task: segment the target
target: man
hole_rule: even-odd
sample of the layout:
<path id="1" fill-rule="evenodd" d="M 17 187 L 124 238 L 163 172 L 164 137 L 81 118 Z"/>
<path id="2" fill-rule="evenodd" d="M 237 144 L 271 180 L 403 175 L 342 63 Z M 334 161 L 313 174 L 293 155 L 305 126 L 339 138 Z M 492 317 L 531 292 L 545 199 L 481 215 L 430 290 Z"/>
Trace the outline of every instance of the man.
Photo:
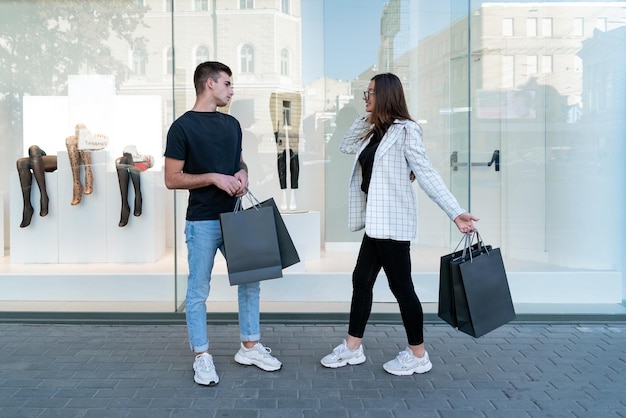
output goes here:
<path id="1" fill-rule="evenodd" d="M 237 199 L 245 194 L 249 185 L 247 167 L 242 158 L 242 132 L 239 122 L 232 116 L 218 112 L 217 108 L 226 105 L 234 94 L 230 68 L 222 63 L 209 61 L 198 65 L 194 74 L 196 100 L 192 109 L 181 116 L 172 124 L 168 132 L 165 154 L 165 184 L 168 189 L 189 189 L 189 196 L 185 228 L 189 267 L 188 288 L 186 296 L 186 319 L 191 350 L 196 354 L 193 366 L 195 383 L 212 386 L 219 382 L 209 347 L 206 326 L 206 301 L 209 295 L 211 274 L 217 249 L 223 252 L 223 241 L 218 214 L 233 211 Z M 238 300 L 241 346 L 234 358 L 239 364 L 254 365 L 266 371 L 274 371 L 281 368 L 281 362 L 269 354 L 271 350 L 260 343 L 259 297 L 260 285 L 256 282 L 238 286 Z"/>

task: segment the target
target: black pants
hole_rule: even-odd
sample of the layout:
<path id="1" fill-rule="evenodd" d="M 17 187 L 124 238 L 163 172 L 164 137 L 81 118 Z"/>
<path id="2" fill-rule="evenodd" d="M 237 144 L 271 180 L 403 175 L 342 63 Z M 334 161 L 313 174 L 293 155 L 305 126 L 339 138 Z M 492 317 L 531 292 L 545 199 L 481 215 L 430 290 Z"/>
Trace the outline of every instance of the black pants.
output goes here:
<path id="1" fill-rule="evenodd" d="M 352 337 L 362 338 L 371 312 L 373 300 L 373 288 L 378 274 L 382 268 L 387 276 L 390 288 L 398 302 L 409 345 L 419 345 L 423 343 L 423 312 L 421 304 L 415 292 L 411 276 L 410 241 L 398 241 L 387 239 L 374 239 L 364 235 L 352 279 L 353 283 L 353 291 L 348 332 Z"/>
<path id="2" fill-rule="evenodd" d="M 290 159 L 289 158 L 290 172 L 290 189 L 298 189 L 299 171 L 299 158 L 298 153 L 291 149 L 289 149 Z M 279 179 L 280 189 L 287 189 L 287 161 L 286 163 L 287 157 L 286 155 L 287 151 L 286 149 L 278 154 L 277 164 L 278 168 Z"/>

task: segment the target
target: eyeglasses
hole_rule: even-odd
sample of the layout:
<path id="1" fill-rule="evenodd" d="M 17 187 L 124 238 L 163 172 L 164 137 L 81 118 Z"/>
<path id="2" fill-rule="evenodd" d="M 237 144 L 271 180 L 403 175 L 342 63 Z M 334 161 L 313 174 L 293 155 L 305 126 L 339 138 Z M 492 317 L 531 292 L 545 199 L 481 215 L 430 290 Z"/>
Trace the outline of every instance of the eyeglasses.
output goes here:
<path id="1" fill-rule="evenodd" d="M 373 95 L 376 93 L 372 90 L 368 90 L 363 92 L 363 99 L 367 101 L 371 95 Z"/>

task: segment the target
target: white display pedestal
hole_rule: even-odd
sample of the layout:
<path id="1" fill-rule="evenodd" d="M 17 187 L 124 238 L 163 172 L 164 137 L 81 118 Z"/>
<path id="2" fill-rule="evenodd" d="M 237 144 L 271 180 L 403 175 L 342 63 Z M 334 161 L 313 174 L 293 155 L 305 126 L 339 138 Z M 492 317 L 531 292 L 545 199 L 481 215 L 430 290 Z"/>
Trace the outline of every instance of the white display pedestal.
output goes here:
<path id="1" fill-rule="evenodd" d="M 133 215 L 135 194 L 133 184 L 129 181 L 128 203 L 131 211 L 127 225 L 119 227 L 121 212 L 121 196 L 117 173 L 106 172 L 107 204 L 106 229 L 107 241 L 107 262 L 132 263 L 154 262 L 164 255 L 165 249 L 165 220 L 163 173 L 149 170 L 140 174 L 142 202 L 142 214 L 137 217 Z"/>
<path id="2" fill-rule="evenodd" d="M 297 266 L 306 260 L 316 259 L 320 258 L 320 212 L 316 211 L 308 211 L 304 212 L 281 212 L 281 215 L 289 232 L 293 242 L 300 257 L 301 263 L 294 265 Z"/>
<path id="3" fill-rule="evenodd" d="M 56 263 L 78 264 L 83 263 L 145 263 L 157 261 L 165 253 L 164 188 L 161 171 L 145 171 L 140 174 L 143 203 L 142 216 L 136 217 L 132 214 L 134 207 L 134 188 L 129 183 L 129 202 L 132 210 L 126 227 L 119 227 L 121 204 L 121 195 L 116 171 L 106 171 L 106 151 L 95 151 L 90 154 L 94 176 L 93 194 L 84 195 L 78 205 L 71 206 L 73 181 L 67 152 L 59 151 L 58 156 L 58 170 L 52 173 L 46 173 L 47 190 L 50 197 L 49 214 L 45 217 L 39 217 L 40 194 L 35 180 L 31 190 L 31 201 L 35 212 L 29 227 L 19 228 L 22 219 L 23 203 L 18 174 L 13 171 L 10 178 L 10 220 L 11 226 L 10 261 L 17 264 Z"/>
<path id="4" fill-rule="evenodd" d="M 60 212 L 59 213 L 59 263 L 91 263 L 106 262 L 106 225 L 104 221 L 106 219 L 107 195 L 105 176 L 106 150 L 99 151 L 91 151 L 91 164 L 94 179 L 92 195 L 83 195 L 80 204 L 72 206 L 71 202 L 73 197 L 73 180 L 70 163 L 67 151 L 58 151 L 58 191 Z M 81 167 L 82 184 L 84 185 L 84 167 Z"/>
<path id="5" fill-rule="evenodd" d="M 39 216 L 40 208 L 40 195 L 39 188 L 34 178 L 31 187 L 31 201 L 34 211 L 30 226 L 20 229 L 23 213 L 23 199 L 19 177 L 17 172 L 10 172 L 10 215 L 9 219 L 10 243 L 10 257 L 11 263 L 59 263 L 59 211 L 57 187 L 58 177 L 57 172 L 45 173 L 46 187 L 49 197 L 49 211 L 47 216 L 43 217 Z"/>

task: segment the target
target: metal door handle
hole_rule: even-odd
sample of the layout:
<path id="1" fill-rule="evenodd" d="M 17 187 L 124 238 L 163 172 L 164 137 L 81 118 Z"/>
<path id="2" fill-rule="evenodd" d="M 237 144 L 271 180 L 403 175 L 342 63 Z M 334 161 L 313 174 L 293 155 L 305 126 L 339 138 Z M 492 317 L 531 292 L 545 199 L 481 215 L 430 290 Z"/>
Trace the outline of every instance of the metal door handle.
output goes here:
<path id="1" fill-rule="evenodd" d="M 470 166 L 485 166 L 490 167 L 495 164 L 495 171 L 498 172 L 500 171 L 500 151 L 495 149 L 489 162 L 472 162 Z M 459 166 L 466 166 L 469 164 L 466 162 L 458 162 L 458 151 L 453 151 L 450 157 L 450 166 L 452 167 L 453 171 L 457 171 Z"/>

